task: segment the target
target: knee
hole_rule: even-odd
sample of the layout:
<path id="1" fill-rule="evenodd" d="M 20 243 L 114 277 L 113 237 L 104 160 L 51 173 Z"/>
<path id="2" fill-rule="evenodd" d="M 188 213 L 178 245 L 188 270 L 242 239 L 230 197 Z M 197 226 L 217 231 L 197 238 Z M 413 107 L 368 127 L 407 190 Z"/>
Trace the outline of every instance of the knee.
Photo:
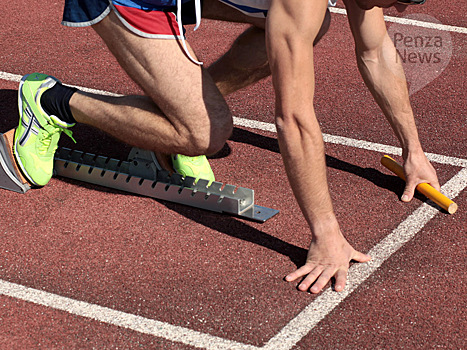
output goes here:
<path id="1" fill-rule="evenodd" d="M 213 155 L 221 150 L 224 146 L 227 140 L 231 137 L 233 130 L 233 122 L 232 115 L 229 109 L 224 115 L 213 123 L 212 124 L 210 132 L 210 140 L 209 144 L 202 154 Z"/>
<path id="2" fill-rule="evenodd" d="M 233 128 L 233 123 L 231 114 L 227 107 L 227 109 L 208 118 L 205 123 L 194 125 L 191 128 L 187 130 L 187 137 L 185 137 L 186 143 L 182 146 L 185 150 L 183 154 L 190 156 L 207 155 L 213 155 L 223 148 L 227 139 L 231 136 Z"/>

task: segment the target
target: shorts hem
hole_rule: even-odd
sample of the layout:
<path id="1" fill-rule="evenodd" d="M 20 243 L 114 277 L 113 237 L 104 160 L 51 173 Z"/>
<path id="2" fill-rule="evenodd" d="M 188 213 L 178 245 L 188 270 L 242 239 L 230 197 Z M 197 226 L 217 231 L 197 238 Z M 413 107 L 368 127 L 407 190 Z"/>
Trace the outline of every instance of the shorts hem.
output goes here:
<path id="1" fill-rule="evenodd" d="M 102 20 L 109 14 L 111 9 L 109 5 L 100 15 L 92 20 L 85 22 L 74 22 L 62 20 L 61 24 L 65 26 L 72 27 L 85 27 L 90 26 L 96 24 Z"/>

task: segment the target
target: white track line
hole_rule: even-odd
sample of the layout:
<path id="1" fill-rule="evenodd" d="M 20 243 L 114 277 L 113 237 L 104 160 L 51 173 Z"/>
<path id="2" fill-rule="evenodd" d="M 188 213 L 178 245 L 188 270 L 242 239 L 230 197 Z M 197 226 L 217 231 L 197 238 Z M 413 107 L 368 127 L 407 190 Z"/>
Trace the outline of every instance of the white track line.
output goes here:
<path id="1" fill-rule="evenodd" d="M 323 134 L 324 141 L 328 143 L 332 143 L 342 145 L 383 153 L 387 153 L 395 155 L 402 155 L 402 149 L 398 147 L 375 143 L 367 141 L 353 139 L 341 136 L 336 136 L 327 134 Z M 467 159 L 463 159 L 454 157 L 425 152 L 427 158 L 432 162 L 454 166 L 463 167 L 467 167 Z"/>
<path id="2" fill-rule="evenodd" d="M 361 140 L 354 139 L 341 136 L 332 135 L 323 133 L 323 138 L 325 142 L 373 151 L 387 154 L 398 155 L 402 155 L 402 149 L 398 147 L 387 145 Z M 235 125 L 276 133 L 277 131 L 274 124 L 247 119 L 235 117 L 233 119 Z M 454 166 L 463 167 L 467 167 L 467 159 L 464 159 L 431 153 L 425 153 L 428 159 L 433 162 Z"/>
<path id="3" fill-rule="evenodd" d="M 348 283 L 345 291 L 338 293 L 334 292 L 330 289 L 326 290 L 285 326 L 277 335 L 272 338 L 261 348 L 228 340 L 182 327 L 171 325 L 166 323 L 76 300 L 0 280 L 0 294 L 6 295 L 102 322 L 129 329 L 142 333 L 201 348 L 216 350 L 221 349 L 260 349 L 271 350 L 280 349 L 289 350 L 307 334 L 325 317 L 370 276 L 395 252 L 412 238 L 440 211 L 436 208 L 424 203 L 392 232 L 374 247 L 369 253 L 374 259 L 368 263 L 355 265 L 349 270 Z M 464 167 L 461 171 L 445 184 L 442 189 L 449 197 L 454 199 L 467 185 L 467 160 L 435 154 L 427 154 L 430 160 L 445 164 Z M 392 154 L 402 154 L 400 148 L 338 136 L 323 134 L 325 142 L 339 144 L 374 151 Z M 239 118 L 234 118 L 235 125 L 242 126 L 265 131 L 276 132 L 274 124 Z M 19 82 L 22 76 L 0 72 L 0 79 Z M 79 87 L 83 90 L 94 93 L 119 96 L 110 92 Z"/>
<path id="4" fill-rule="evenodd" d="M 72 85 L 68 85 L 74 87 L 86 92 L 92 93 L 109 96 L 113 96 L 117 97 L 120 96 L 124 96 L 122 95 L 102 90 L 93 89 L 85 87 Z M 8 81 L 19 82 L 21 81 L 22 76 L 20 75 L 4 72 L 0 72 L 0 80 L 4 80 Z"/>
<path id="5" fill-rule="evenodd" d="M 323 138 L 325 142 L 353 147 L 393 155 L 402 155 L 402 149 L 398 147 L 361 140 L 354 139 L 341 136 L 327 134 L 323 133 Z M 275 125 L 271 123 L 262 122 L 238 117 L 233 117 L 234 125 L 246 127 L 254 129 L 276 133 L 277 131 Z M 432 153 L 425 153 L 430 161 L 442 164 L 461 167 L 467 167 L 467 159 L 463 159 Z M 80 86 L 71 85 L 83 91 L 97 94 L 117 97 L 122 95 L 113 93 L 108 91 L 93 89 Z M 23 76 L 4 72 L 0 72 L 0 80 L 3 80 L 19 82 Z"/>
<path id="6" fill-rule="evenodd" d="M 10 73 L 4 72 L 0 72 L 0 79 L 10 81 L 16 82 L 20 82 L 22 77 L 21 75 L 18 75 Z"/>
<path id="7" fill-rule="evenodd" d="M 382 240 L 367 253 L 373 258 L 369 263 L 353 265 L 349 270 L 347 287 L 342 293 L 337 293 L 330 289 L 326 290 L 295 317 L 261 348 L 225 339 L 204 333 L 131 314 L 61 296 L 47 292 L 0 280 L 0 294 L 41 305 L 75 315 L 92 319 L 97 321 L 176 342 L 211 350 L 256 350 L 260 349 L 269 350 L 289 350 L 313 329 L 316 325 L 353 292 L 385 262 L 393 254 L 416 235 L 429 221 L 439 213 L 439 209 L 432 206 L 428 203 L 424 203 L 405 220 L 390 234 Z M 453 199 L 467 187 L 467 167 L 462 170 L 442 186 L 442 190 Z"/>
<path id="8" fill-rule="evenodd" d="M 221 349 L 259 349 L 256 347 L 231 341 L 189 329 L 154 320 L 89 303 L 72 299 L 47 292 L 0 280 L 0 294 L 30 302 L 66 312 L 70 314 L 84 317 L 108 324 L 132 330 L 138 332 L 166 339 L 170 341 L 182 343 L 200 348 L 210 349 L 214 350 Z"/>
<path id="9" fill-rule="evenodd" d="M 435 23 L 416 20 L 405 18 L 396 17 L 390 16 L 384 16 L 384 19 L 388 22 L 396 23 L 401 24 L 421 27 L 443 31 L 446 31 L 458 33 L 467 34 L 467 28 L 463 27 L 454 26 Z M 338 14 L 347 15 L 347 10 L 340 8 L 330 8 L 330 12 Z"/>

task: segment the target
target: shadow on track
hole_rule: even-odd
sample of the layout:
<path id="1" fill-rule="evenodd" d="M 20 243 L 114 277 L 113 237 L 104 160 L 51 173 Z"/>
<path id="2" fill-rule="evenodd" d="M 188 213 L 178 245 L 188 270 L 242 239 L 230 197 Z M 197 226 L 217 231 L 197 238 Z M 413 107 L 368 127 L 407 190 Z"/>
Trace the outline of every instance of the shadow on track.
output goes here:
<path id="1" fill-rule="evenodd" d="M 256 244 L 289 257 L 296 266 L 301 266 L 306 258 L 307 250 L 288 243 L 261 231 L 236 218 L 206 211 L 202 212 L 198 209 L 163 201 L 158 201 L 168 208 L 194 221 L 219 232 L 236 238 Z M 84 125 L 78 125 L 72 128 L 74 136 L 78 143 L 74 145 L 66 136 L 60 139 L 60 146 L 76 149 L 86 152 L 108 156 L 125 160 L 131 148 L 100 131 Z M 0 106 L 0 132 L 5 132 L 17 126 L 18 122 L 17 90 L 5 90 L 0 90 L 0 98 L 3 102 Z M 117 193 L 134 196 L 133 194 L 65 178 L 60 179 L 65 182 L 106 193 Z M 221 158 L 230 155 L 230 150 L 227 146 L 215 156 Z"/>
<path id="2" fill-rule="evenodd" d="M 119 159 L 126 159 L 131 147 L 96 129 L 85 125 L 78 125 L 72 128 L 74 136 L 77 141 L 77 145 L 73 144 L 67 137 L 62 137 L 60 141 L 60 146 L 78 149 L 84 152 L 99 154 Z M 329 167 L 354 174 L 371 182 L 377 186 L 391 191 L 399 196 L 402 194 L 404 187 L 404 182 L 396 177 L 391 175 L 386 175 L 375 169 L 371 168 L 363 168 L 358 166 L 330 156 L 326 156 L 326 162 Z M 2 100 L 2 104 L 0 104 L 0 133 L 5 132 L 17 126 L 18 120 L 17 90 L 4 89 L 0 89 L 0 100 Z M 259 148 L 273 152 L 280 153 L 278 143 L 276 138 L 268 137 L 246 130 L 235 127 L 233 133 L 230 139 L 235 142 L 244 143 Z M 230 148 L 227 143 L 223 149 L 211 158 L 220 158 L 227 157 L 231 152 Z M 426 199 L 422 196 L 416 194 L 416 198 L 425 201 Z"/>
<path id="3" fill-rule="evenodd" d="M 234 217 L 205 211 L 201 214 L 198 209 L 163 201 L 158 201 L 168 208 L 206 227 L 236 238 L 259 245 L 288 257 L 298 267 L 302 265 L 306 258 L 307 250 L 284 241 L 261 231 Z M 120 142 L 98 130 L 84 125 L 78 125 L 73 128 L 74 135 L 78 142 L 78 146 L 74 145 L 68 138 L 63 138 L 59 141 L 61 146 L 77 149 L 86 152 L 108 156 L 120 159 L 126 159 L 131 147 Z M 357 175 L 373 183 L 377 186 L 391 191 L 397 194 L 401 194 L 404 188 L 403 182 L 394 176 L 386 175 L 372 168 L 363 168 L 327 155 L 326 162 L 329 167 Z M 3 102 L 0 106 L 0 132 L 4 132 L 17 126 L 18 120 L 17 91 L 2 89 L 0 93 L 0 98 Z M 235 142 L 243 143 L 276 153 L 280 152 L 277 139 L 257 134 L 253 132 L 234 127 L 233 133 L 230 139 Z M 109 193 L 115 192 L 134 196 L 133 194 L 73 180 L 62 177 L 62 181 Z M 212 158 L 223 158 L 228 156 L 232 151 L 227 143 L 224 148 Z"/>
<path id="4" fill-rule="evenodd" d="M 326 163 L 328 167 L 338 170 L 354 174 L 368 181 L 381 188 L 391 191 L 399 197 L 401 196 L 404 190 L 405 182 L 394 175 L 387 175 L 373 168 L 364 168 L 336 158 L 328 155 L 326 155 Z M 235 128 L 230 140 L 236 142 L 248 144 L 252 146 L 273 152 L 280 153 L 278 142 L 276 138 L 265 136 L 246 130 L 238 128 Z M 414 197 L 423 202 L 427 202 L 427 198 L 417 192 Z M 225 148 L 220 154 L 226 153 Z"/>
<path id="5" fill-rule="evenodd" d="M 201 212 L 197 209 L 188 207 L 173 203 L 160 201 L 168 208 L 188 218 L 193 221 L 211 229 L 235 238 L 261 246 L 288 257 L 297 267 L 302 266 L 306 259 L 308 250 L 286 242 L 278 238 L 263 232 L 234 217 L 205 211 L 200 216 Z"/>
<path id="6" fill-rule="evenodd" d="M 17 99 L 18 91 L 9 89 L 0 89 L 0 100 L 2 101 L 0 105 L 0 133 L 3 133 L 17 126 L 19 121 L 18 106 Z"/>

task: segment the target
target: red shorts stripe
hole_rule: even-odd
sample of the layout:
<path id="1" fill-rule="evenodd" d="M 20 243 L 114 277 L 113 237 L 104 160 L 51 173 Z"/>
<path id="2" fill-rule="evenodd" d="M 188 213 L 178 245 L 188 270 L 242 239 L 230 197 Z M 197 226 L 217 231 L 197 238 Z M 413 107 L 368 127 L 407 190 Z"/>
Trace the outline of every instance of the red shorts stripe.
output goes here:
<path id="1" fill-rule="evenodd" d="M 115 5 L 113 5 L 123 19 L 139 34 L 152 36 L 169 37 L 179 36 L 180 34 L 175 14 L 171 12 L 157 11 L 146 11 L 130 7 Z"/>

